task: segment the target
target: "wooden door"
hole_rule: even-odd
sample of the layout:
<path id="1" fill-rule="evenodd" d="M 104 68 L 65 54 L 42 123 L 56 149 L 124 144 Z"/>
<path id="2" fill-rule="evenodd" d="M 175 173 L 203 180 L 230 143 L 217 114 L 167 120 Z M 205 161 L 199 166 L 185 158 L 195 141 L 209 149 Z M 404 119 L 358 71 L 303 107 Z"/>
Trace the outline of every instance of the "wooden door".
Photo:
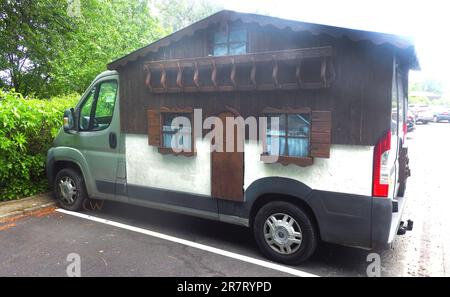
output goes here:
<path id="1" fill-rule="evenodd" d="M 219 114 L 218 116 L 221 120 L 223 124 L 223 152 L 211 152 L 211 193 L 214 198 L 238 201 L 243 201 L 244 166 L 244 152 L 237 152 L 237 134 L 235 130 L 234 144 L 234 148 L 233 152 L 226 152 L 226 117 L 230 117 L 234 118 L 236 116 L 231 112 L 226 111 Z"/>

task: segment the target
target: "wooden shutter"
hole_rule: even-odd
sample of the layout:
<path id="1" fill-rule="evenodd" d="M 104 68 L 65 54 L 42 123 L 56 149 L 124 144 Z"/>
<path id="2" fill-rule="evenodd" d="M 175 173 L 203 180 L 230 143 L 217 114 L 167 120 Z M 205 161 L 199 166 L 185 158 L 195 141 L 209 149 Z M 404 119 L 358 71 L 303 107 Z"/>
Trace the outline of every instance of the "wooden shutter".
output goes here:
<path id="1" fill-rule="evenodd" d="M 311 157 L 328 158 L 330 157 L 331 137 L 331 111 L 312 111 L 311 130 Z"/>
<path id="2" fill-rule="evenodd" d="M 158 148 L 161 144 L 161 121 L 160 112 L 157 110 L 148 110 L 147 112 L 148 128 L 148 144 L 154 146 L 158 146 Z"/>

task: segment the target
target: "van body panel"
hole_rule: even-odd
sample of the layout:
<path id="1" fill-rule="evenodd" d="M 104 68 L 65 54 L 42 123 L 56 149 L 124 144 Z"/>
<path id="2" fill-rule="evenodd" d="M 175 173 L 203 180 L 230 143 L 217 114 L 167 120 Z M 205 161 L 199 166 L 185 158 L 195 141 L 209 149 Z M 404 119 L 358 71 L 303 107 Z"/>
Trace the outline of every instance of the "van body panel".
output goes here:
<path id="1" fill-rule="evenodd" d="M 125 136 L 126 153 L 125 151 L 126 161 L 127 183 L 139 186 L 167 189 L 201 195 L 207 196 L 211 196 L 211 176 L 210 171 L 211 165 L 209 143 L 200 139 L 196 139 L 196 156 L 192 157 L 165 155 L 158 152 L 158 148 L 148 145 L 148 136 L 141 134 L 127 134 Z"/>
<path id="2" fill-rule="evenodd" d="M 372 180 L 373 146 L 349 145 L 331 145 L 330 159 L 320 158 L 315 159 L 313 166 L 301 167 L 292 164 L 285 166 L 279 163 L 267 164 L 260 161 L 260 156 L 262 149 L 261 145 L 254 141 L 245 143 L 244 156 L 245 156 L 244 189 L 248 189 L 251 184 L 256 180 L 266 177 L 284 177 L 300 181 L 313 189 L 336 192 L 350 193 L 358 195 L 362 195 L 371 196 L 372 190 Z"/>

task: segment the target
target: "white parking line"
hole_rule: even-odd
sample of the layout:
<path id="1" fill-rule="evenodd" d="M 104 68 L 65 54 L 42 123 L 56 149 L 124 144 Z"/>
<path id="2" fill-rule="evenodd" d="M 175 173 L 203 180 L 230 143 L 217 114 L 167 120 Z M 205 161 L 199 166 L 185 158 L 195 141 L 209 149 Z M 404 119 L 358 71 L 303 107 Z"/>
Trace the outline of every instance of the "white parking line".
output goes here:
<path id="1" fill-rule="evenodd" d="M 173 242 L 195 248 L 239 260 L 271 269 L 301 277 L 317 277 L 319 276 L 285 266 L 239 254 L 227 251 L 206 245 L 183 239 L 172 236 L 149 230 L 137 227 L 92 216 L 81 213 L 69 211 L 62 209 L 56 209 L 58 212 L 70 215 L 89 220 L 108 225 L 132 231 Z"/>

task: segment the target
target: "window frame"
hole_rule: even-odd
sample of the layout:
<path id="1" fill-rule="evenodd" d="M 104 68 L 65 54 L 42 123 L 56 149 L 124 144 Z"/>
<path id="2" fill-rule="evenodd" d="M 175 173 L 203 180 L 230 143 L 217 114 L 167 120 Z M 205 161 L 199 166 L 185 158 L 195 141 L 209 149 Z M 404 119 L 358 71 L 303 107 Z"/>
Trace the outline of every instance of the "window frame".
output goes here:
<path id="1" fill-rule="evenodd" d="M 108 79 L 99 81 L 92 86 L 87 93 L 81 102 L 79 106 L 77 111 L 78 123 L 78 130 L 81 132 L 93 132 L 102 131 L 108 129 L 112 123 L 115 112 L 116 105 L 119 86 L 119 83 L 117 79 Z M 97 103 L 102 83 L 108 83 L 111 82 L 116 82 L 116 87 L 114 103 L 112 110 L 111 120 L 105 128 L 99 129 L 94 129 L 93 124 L 94 126 L 94 121 L 92 120 L 95 116 L 96 111 L 97 107 Z M 88 129 L 81 129 L 81 111 L 86 103 L 91 93 L 95 87 L 94 99 L 93 97 L 92 105 L 90 111 L 89 121 L 89 125 Z"/>
<path id="2" fill-rule="evenodd" d="M 288 137 L 288 116 L 294 114 L 304 114 L 309 116 L 310 122 L 310 129 L 308 135 L 308 144 L 309 142 L 308 156 L 298 156 L 278 155 L 278 160 L 274 163 L 280 163 L 284 165 L 294 164 L 295 165 L 304 167 L 305 166 L 309 166 L 313 164 L 313 157 L 311 157 L 311 151 L 312 119 L 312 112 L 310 108 L 307 107 L 303 108 L 298 108 L 294 109 L 288 108 L 282 109 L 268 108 L 264 108 L 262 114 L 267 117 L 274 114 L 285 115 L 285 135 L 283 136 L 285 139 L 286 150 L 289 151 L 288 144 L 288 138 L 301 138 L 299 137 Z M 264 134 L 263 143 L 263 152 L 260 156 L 260 160 L 267 164 L 271 162 L 266 162 L 267 158 L 272 156 L 268 154 L 267 141 L 267 132 L 268 126 L 266 125 Z"/>
<path id="3" fill-rule="evenodd" d="M 248 29 L 242 26 L 231 26 L 227 24 L 226 31 L 226 42 L 222 42 L 216 43 L 215 38 L 215 34 L 220 32 L 221 28 L 220 27 L 215 30 L 212 31 L 212 35 L 211 39 L 212 39 L 211 55 L 215 57 L 229 56 L 246 54 L 248 53 L 249 39 L 249 33 Z M 239 31 L 241 30 L 245 31 L 245 51 L 244 53 L 234 54 L 230 54 L 230 45 L 243 43 L 243 41 L 230 41 L 230 33 L 233 31 Z M 215 53 L 214 53 L 216 45 L 225 45 L 227 50 L 226 54 L 224 55 L 215 55 Z"/>
<path id="4" fill-rule="evenodd" d="M 159 118 L 160 122 L 160 143 L 158 147 L 158 152 L 162 154 L 167 154 L 187 156 L 195 156 L 196 154 L 195 137 L 194 133 L 193 108 L 166 108 L 162 107 L 159 112 L 160 114 Z M 189 152 L 183 151 L 179 152 L 175 152 L 172 148 L 164 146 L 164 136 L 163 138 L 164 133 L 163 129 L 164 123 L 164 116 L 168 114 L 178 114 L 189 115 L 188 117 L 191 123 L 191 151 Z"/>

